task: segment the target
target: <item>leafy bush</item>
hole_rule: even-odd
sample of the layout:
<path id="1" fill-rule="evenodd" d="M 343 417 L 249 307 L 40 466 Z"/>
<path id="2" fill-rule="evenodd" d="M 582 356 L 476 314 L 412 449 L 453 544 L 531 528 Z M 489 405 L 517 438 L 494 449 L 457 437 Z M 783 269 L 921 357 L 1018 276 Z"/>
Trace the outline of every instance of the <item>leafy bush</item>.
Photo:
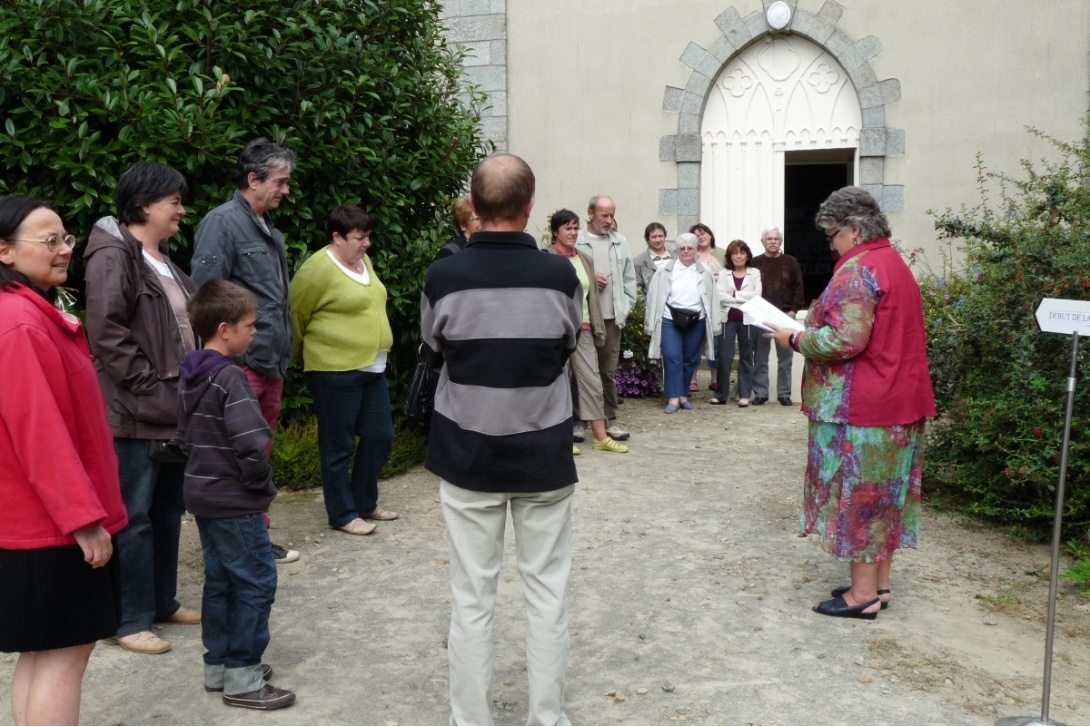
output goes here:
<path id="1" fill-rule="evenodd" d="M 279 427 L 275 435 L 271 458 L 278 488 L 285 490 L 296 490 L 322 487 L 317 434 L 317 419 L 313 415 L 299 414 L 285 425 Z M 424 460 L 427 440 L 424 430 L 418 425 L 402 420 L 395 425 L 395 437 L 390 455 L 380 475 L 380 479 L 386 479 L 406 472 Z"/>
<path id="2" fill-rule="evenodd" d="M 275 476 L 277 487 L 282 490 L 295 490 L 321 487 L 321 474 L 317 438 L 317 419 L 312 415 L 300 415 L 279 425 L 274 435 L 274 444 L 270 458 Z"/>
<path id="3" fill-rule="evenodd" d="M 624 397 L 633 397 L 656 396 L 660 392 L 659 363 L 648 358 L 650 338 L 644 331 L 644 322 L 646 302 L 642 294 L 638 294 L 637 300 L 622 332 L 621 355 L 616 374 L 617 395 Z"/>
<path id="4" fill-rule="evenodd" d="M 1071 345 L 1071 337 L 1040 332 L 1033 314 L 1044 297 L 1090 300 L 1090 139 L 1069 145 L 1049 138 L 1062 157 L 1058 162 L 1024 163 L 1021 178 L 990 172 L 977 160 L 981 202 L 977 207 L 936 215 L 940 238 L 957 249 L 948 251 L 941 274 L 924 276 L 921 282 L 928 332 L 930 361 L 939 414 L 932 430 L 924 474 L 931 488 L 965 504 L 970 511 L 998 521 L 1042 529 L 1051 523 L 1058 472 Z M 1090 520 L 1090 440 L 1078 434 L 1090 430 L 1090 394 L 1084 381 L 1077 388 L 1068 467 L 1065 525 L 1084 531 Z M 1079 355 L 1083 370 L 1089 356 L 1084 345 Z M 954 252 L 963 254 L 957 265 L 952 260 Z"/>
<path id="5" fill-rule="evenodd" d="M 138 159 L 163 162 L 182 170 L 189 183 L 188 215 L 174 257 L 187 268 L 193 232 L 201 217 L 232 195 L 235 159 L 247 141 L 262 135 L 295 150 L 299 165 L 292 178 L 292 194 L 275 215 L 286 236 L 291 269 L 327 241 L 324 222 L 330 210 L 346 202 L 361 204 L 377 222 L 371 258 L 390 295 L 389 311 L 396 338 L 389 373 L 396 401 L 411 375 L 418 333 L 418 304 L 423 275 L 437 248 L 455 232 L 447 221 L 446 203 L 459 192 L 484 148 L 477 129 L 482 95 L 470 89 L 467 107 L 458 101 L 461 52 L 445 46 L 436 0 L 290 0 L 276 3 L 258 0 L 10 0 L 0 18 L 0 194 L 35 194 L 53 203 L 76 236 L 86 237 L 95 219 L 114 212 L 113 196 L 118 176 Z M 286 414 L 310 401 L 297 382 L 289 381 Z M 70 283 L 79 288 L 83 270 L 76 259 Z"/>

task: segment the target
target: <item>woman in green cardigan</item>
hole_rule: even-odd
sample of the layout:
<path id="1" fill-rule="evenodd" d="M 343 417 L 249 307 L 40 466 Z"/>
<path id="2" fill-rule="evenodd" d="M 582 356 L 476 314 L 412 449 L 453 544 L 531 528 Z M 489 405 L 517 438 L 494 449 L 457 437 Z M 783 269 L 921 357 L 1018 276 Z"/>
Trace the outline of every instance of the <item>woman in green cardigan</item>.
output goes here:
<path id="1" fill-rule="evenodd" d="M 387 356 L 392 344 L 392 333 L 386 311 L 387 291 L 375 274 L 367 252 L 373 227 L 371 217 L 355 205 L 343 205 L 332 212 L 329 219 L 330 245 L 314 253 L 300 268 L 291 283 L 295 359 L 303 361 L 305 383 L 313 399 L 318 422 L 318 441 L 324 498 L 330 527 L 355 535 L 370 535 L 377 526 L 370 520 L 387 521 L 396 519 L 398 514 L 378 506 L 378 476 L 390 453 L 394 434 L 390 399 L 385 373 Z M 351 476 L 347 463 L 354 457 Z"/>

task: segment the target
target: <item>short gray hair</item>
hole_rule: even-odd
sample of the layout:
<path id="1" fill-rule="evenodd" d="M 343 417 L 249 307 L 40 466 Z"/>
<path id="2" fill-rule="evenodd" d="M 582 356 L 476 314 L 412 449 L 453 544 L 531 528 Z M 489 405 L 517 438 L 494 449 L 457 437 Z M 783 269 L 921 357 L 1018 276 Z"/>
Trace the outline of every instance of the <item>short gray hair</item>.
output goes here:
<path id="1" fill-rule="evenodd" d="M 239 189 L 246 189 L 248 185 L 248 177 L 250 173 L 255 173 L 259 181 L 267 180 L 273 168 L 286 168 L 290 174 L 295 168 L 295 156 L 292 151 L 280 145 L 262 138 L 258 138 L 250 142 L 241 153 L 236 164 L 236 184 Z"/>
<path id="2" fill-rule="evenodd" d="M 779 227 L 774 225 L 775 226 L 769 226 L 762 230 L 761 235 L 762 242 L 766 235 L 774 231 L 780 233 L 782 239 L 782 232 Z"/>
<path id="3" fill-rule="evenodd" d="M 608 195 L 602 194 L 598 194 L 591 198 L 588 204 L 588 211 L 593 213 L 596 209 L 598 202 L 604 199 L 608 199 L 615 204 L 615 201 Z"/>
<path id="4" fill-rule="evenodd" d="M 815 217 L 816 228 L 823 230 L 846 227 L 853 224 L 858 226 L 864 241 L 890 236 L 891 232 L 888 221 L 874 197 L 864 189 L 859 187 L 845 187 L 832 193 L 821 205 Z"/>
<path id="5" fill-rule="evenodd" d="M 679 234 L 675 242 L 675 247 L 679 246 L 683 243 L 690 243 L 694 248 L 698 246 L 698 239 L 695 234 L 686 232 L 686 233 Z"/>

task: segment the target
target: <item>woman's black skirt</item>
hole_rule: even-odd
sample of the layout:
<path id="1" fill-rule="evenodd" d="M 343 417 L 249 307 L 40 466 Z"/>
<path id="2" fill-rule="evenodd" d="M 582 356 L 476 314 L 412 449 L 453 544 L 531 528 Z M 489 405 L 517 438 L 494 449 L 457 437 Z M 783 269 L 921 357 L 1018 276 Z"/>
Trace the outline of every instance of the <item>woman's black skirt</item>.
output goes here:
<path id="1" fill-rule="evenodd" d="M 29 652 L 63 648 L 90 643 L 115 635 L 120 622 L 120 588 L 116 538 L 114 538 L 114 555 L 105 567 L 94 569 L 84 561 L 82 549 L 77 545 L 21 550 L 0 549 L 0 652 Z"/>

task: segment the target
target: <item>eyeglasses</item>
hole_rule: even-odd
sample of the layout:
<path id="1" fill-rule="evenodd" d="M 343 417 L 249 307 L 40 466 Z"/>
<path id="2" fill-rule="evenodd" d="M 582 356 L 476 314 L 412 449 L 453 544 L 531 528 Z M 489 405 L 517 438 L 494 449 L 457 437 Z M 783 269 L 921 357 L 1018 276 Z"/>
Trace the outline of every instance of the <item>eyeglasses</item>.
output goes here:
<path id="1" fill-rule="evenodd" d="M 828 244 L 832 245 L 834 240 L 837 235 L 839 235 L 843 228 L 838 228 L 837 230 L 831 233 L 826 232 L 826 239 Z"/>
<path id="2" fill-rule="evenodd" d="M 55 234 L 51 234 L 45 240 L 33 239 L 12 239 L 13 242 L 34 242 L 46 245 L 51 252 L 57 252 L 61 250 L 62 245 L 66 245 L 71 249 L 75 249 L 77 242 L 77 238 L 70 234 L 62 236 Z"/>

